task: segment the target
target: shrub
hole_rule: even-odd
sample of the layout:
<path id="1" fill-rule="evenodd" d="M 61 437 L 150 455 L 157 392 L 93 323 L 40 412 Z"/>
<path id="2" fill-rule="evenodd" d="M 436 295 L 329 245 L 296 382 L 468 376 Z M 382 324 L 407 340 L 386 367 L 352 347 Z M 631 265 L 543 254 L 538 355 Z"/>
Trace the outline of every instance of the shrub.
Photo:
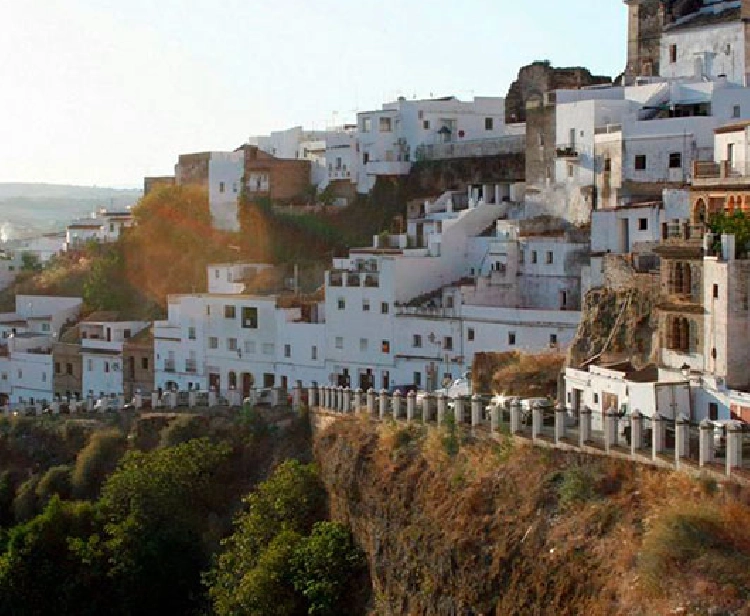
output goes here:
<path id="1" fill-rule="evenodd" d="M 171 447 L 188 441 L 194 439 L 206 436 L 207 428 L 204 418 L 197 415 L 181 415 L 171 422 L 160 431 L 160 447 Z"/>
<path id="2" fill-rule="evenodd" d="M 18 524 L 29 520 L 36 516 L 39 511 L 36 489 L 40 479 L 38 475 L 34 475 L 19 486 L 16 492 L 12 507 L 15 519 Z"/>
<path id="3" fill-rule="evenodd" d="M 61 499 L 66 500 L 70 498 L 71 494 L 71 468 L 67 465 L 60 465 L 51 468 L 42 476 L 37 485 L 35 491 L 39 504 L 43 506 L 55 495 L 58 495 Z"/>
<path id="4" fill-rule="evenodd" d="M 94 433 L 86 446 L 79 452 L 71 478 L 72 493 L 76 498 L 87 499 L 93 499 L 97 497 L 102 484 L 107 477 L 112 473 L 126 450 L 127 440 L 119 430 L 109 429 Z"/>
<path id="5" fill-rule="evenodd" d="M 563 507 L 569 507 L 577 503 L 585 502 L 594 498 L 596 494 L 595 485 L 597 480 L 596 474 L 592 468 L 587 466 L 574 466 L 567 469 L 561 474 L 560 481 L 558 488 L 558 496 L 560 503 Z"/>

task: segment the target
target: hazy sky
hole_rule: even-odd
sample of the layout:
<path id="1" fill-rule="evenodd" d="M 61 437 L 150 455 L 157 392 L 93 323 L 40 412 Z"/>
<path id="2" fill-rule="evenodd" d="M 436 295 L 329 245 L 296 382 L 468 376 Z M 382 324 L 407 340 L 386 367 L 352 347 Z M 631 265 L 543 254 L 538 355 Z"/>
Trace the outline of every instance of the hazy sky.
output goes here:
<path id="1" fill-rule="evenodd" d="M 296 125 L 319 128 L 353 119 L 355 110 L 373 109 L 396 97 L 504 95 L 521 65 L 546 58 L 556 65 L 584 65 L 598 73 L 617 75 L 625 66 L 626 8 L 621 0 L 537 0 L 530 2 L 500 0 L 127 0 L 0 0 L 0 181 L 31 181 L 140 187 L 144 175 L 171 174 L 179 152 L 234 149 L 252 135 Z"/>

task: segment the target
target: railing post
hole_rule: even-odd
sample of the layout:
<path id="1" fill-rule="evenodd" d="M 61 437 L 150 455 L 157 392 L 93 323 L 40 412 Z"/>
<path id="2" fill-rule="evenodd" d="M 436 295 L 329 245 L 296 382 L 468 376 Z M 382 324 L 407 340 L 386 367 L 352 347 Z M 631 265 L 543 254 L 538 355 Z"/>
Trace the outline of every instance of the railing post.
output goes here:
<path id="1" fill-rule="evenodd" d="M 454 400 L 454 411 L 455 421 L 456 425 L 462 425 L 464 418 L 464 400 L 462 396 L 457 396 Z"/>
<path id="2" fill-rule="evenodd" d="M 534 404 L 532 407 L 532 439 L 537 440 L 541 434 L 542 422 L 542 410 L 540 405 Z"/>
<path id="3" fill-rule="evenodd" d="M 726 440 L 726 474 L 730 477 L 732 468 L 742 467 L 742 423 L 735 421 L 727 422 L 726 431 L 727 429 Z"/>
<path id="4" fill-rule="evenodd" d="M 258 398 L 258 394 L 257 389 L 253 388 L 249 390 L 247 398 L 247 402 L 251 407 L 255 407 L 257 403 Z M 196 397 L 197 399 L 197 392 Z"/>
<path id="5" fill-rule="evenodd" d="M 437 422 L 438 426 L 442 425 L 445 421 L 446 403 L 446 397 L 444 392 L 438 393 L 436 398 L 437 414 Z"/>
<path id="6" fill-rule="evenodd" d="M 422 418 L 424 423 L 426 424 L 430 421 L 431 417 L 432 409 L 432 404 L 435 397 L 430 394 L 425 394 L 422 400 Z"/>
<path id="7" fill-rule="evenodd" d="M 480 426 L 482 418 L 481 407 L 481 398 L 478 394 L 474 394 L 471 398 L 471 422 L 472 430 Z"/>
<path id="8" fill-rule="evenodd" d="M 217 403 L 217 394 L 215 388 L 211 387 L 208 393 L 208 407 L 215 407 Z M 155 409 L 156 407 L 155 403 L 159 396 L 152 395 L 152 408 Z"/>
<path id="9" fill-rule="evenodd" d="M 566 427 L 565 425 L 567 412 L 565 406 L 560 402 L 555 409 L 555 443 L 560 444 L 565 437 L 566 433 Z"/>
<path id="10" fill-rule="evenodd" d="M 490 430 L 491 428 L 491 433 L 495 433 L 499 432 L 500 422 L 500 416 L 501 410 L 499 405 L 494 405 L 496 406 L 492 406 L 490 411 L 491 415 L 490 419 L 491 423 Z"/>
<path id="11" fill-rule="evenodd" d="M 514 435 L 520 432 L 521 418 L 521 404 L 520 400 L 512 400 L 510 407 L 510 431 L 512 435 Z"/>
<path id="12" fill-rule="evenodd" d="M 381 389 L 379 396 L 379 417 L 382 422 L 385 418 L 387 410 L 388 399 L 387 398 L 387 392 L 385 389 Z"/>
<path id="13" fill-rule="evenodd" d="M 689 456 L 689 428 L 690 424 L 689 419 L 684 414 L 680 414 L 676 420 L 675 427 L 675 464 L 677 469 L 680 469 L 681 459 Z"/>
<path id="14" fill-rule="evenodd" d="M 375 405 L 376 393 L 372 387 L 368 389 L 366 396 L 367 412 L 368 416 L 373 417 L 375 413 Z"/>
<path id="15" fill-rule="evenodd" d="M 342 392 L 342 406 L 341 411 L 344 413 L 351 413 L 352 409 L 351 400 L 351 395 L 352 395 L 350 387 L 345 387 Z"/>
<path id="16" fill-rule="evenodd" d="M 714 425 L 709 419 L 705 419 L 700 423 L 699 430 L 699 467 L 703 467 L 714 460 Z"/>
<path id="17" fill-rule="evenodd" d="M 579 447 L 583 448 L 591 440 L 592 422 L 592 411 L 589 407 L 585 406 L 579 412 Z"/>
<path id="18" fill-rule="evenodd" d="M 312 382 L 308 389 L 308 408 L 315 408 L 318 404 L 317 395 L 319 390 L 316 382 Z"/>
<path id="19" fill-rule="evenodd" d="M 635 456 L 637 450 L 641 449 L 643 445 L 643 416 L 636 408 L 630 415 L 630 442 L 631 456 Z"/>
<path id="20" fill-rule="evenodd" d="M 407 421 L 410 422 L 414 420 L 416 407 L 416 391 L 409 391 L 406 396 L 406 413 Z"/>
<path id="21" fill-rule="evenodd" d="M 52 415 L 58 415 L 60 412 L 60 405 L 59 401 L 55 400 L 53 400 L 53 401 L 50 405 L 50 410 Z"/>
<path id="22" fill-rule="evenodd" d="M 133 402 L 135 411 L 140 411 L 143 405 L 142 402 L 142 394 L 138 390 L 134 395 Z M 73 412 L 72 407 L 72 401 L 69 408 L 71 412 Z"/>
<path id="23" fill-rule="evenodd" d="M 666 422 L 666 418 L 657 412 L 652 418 L 652 459 L 656 460 L 659 454 L 664 451 L 665 447 Z"/>
<path id="24" fill-rule="evenodd" d="M 363 402 L 364 391 L 360 388 L 357 388 L 354 393 L 354 401 L 353 405 L 354 409 L 353 409 L 355 413 L 360 413 L 364 407 Z"/>
<path id="25" fill-rule="evenodd" d="M 326 396 L 326 388 L 325 384 L 318 384 L 318 404 L 319 408 L 325 409 L 327 408 L 326 403 L 327 405 Z"/>
<path id="26" fill-rule="evenodd" d="M 190 409 L 194 409 L 197 405 L 197 391 L 193 389 L 191 389 L 188 393 L 188 406 Z"/>
<path id="27" fill-rule="evenodd" d="M 399 390 L 395 390 L 392 396 L 392 405 L 393 419 L 397 421 L 400 417 L 401 409 L 402 394 Z M 412 419 L 407 417 L 409 421 Z"/>
<path id="28" fill-rule="evenodd" d="M 617 444 L 617 417 L 615 409 L 610 408 L 605 411 L 604 416 L 604 442 L 605 450 L 608 454 L 612 447 Z"/>

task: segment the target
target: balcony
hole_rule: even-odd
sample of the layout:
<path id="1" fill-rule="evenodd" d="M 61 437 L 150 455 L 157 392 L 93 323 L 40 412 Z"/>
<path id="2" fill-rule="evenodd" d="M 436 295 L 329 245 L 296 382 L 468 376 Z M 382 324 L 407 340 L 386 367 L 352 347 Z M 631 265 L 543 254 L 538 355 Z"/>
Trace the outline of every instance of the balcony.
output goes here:
<path id="1" fill-rule="evenodd" d="M 350 170 L 345 167 L 340 168 L 335 168 L 329 169 L 329 180 L 352 180 L 352 174 Z"/>
<path id="2" fill-rule="evenodd" d="M 680 223 L 666 223 L 662 225 L 662 241 L 669 244 L 678 244 L 702 242 L 703 237 L 706 232 L 705 225 L 682 222 Z"/>
<path id="3" fill-rule="evenodd" d="M 176 370 L 175 365 L 175 360 L 166 359 L 164 363 L 164 371 L 173 373 Z"/>
<path id="4" fill-rule="evenodd" d="M 694 182 L 697 185 L 711 186 L 725 184 L 750 184 L 750 161 L 731 162 L 726 160 L 720 162 L 708 161 L 693 161 L 692 170 Z"/>
<path id="5" fill-rule="evenodd" d="M 196 360 L 186 360 L 185 367 L 185 371 L 189 374 L 193 374 L 197 372 L 197 364 Z"/>
<path id="6" fill-rule="evenodd" d="M 360 278 L 359 274 L 355 273 L 349 273 L 347 276 L 347 287 L 360 287 Z"/>
<path id="7" fill-rule="evenodd" d="M 411 169 L 412 162 L 406 161 L 374 161 L 372 160 L 367 162 L 365 167 L 367 175 L 383 175 L 387 176 L 404 175 L 408 175 Z"/>
<path id="8" fill-rule="evenodd" d="M 579 155 L 579 152 L 575 144 L 558 144 L 556 147 L 556 157 L 566 159 L 577 159 Z"/>
<path id="9" fill-rule="evenodd" d="M 335 272 L 331 271 L 329 275 L 329 287 L 343 287 L 343 276 L 341 272 Z"/>
<path id="10" fill-rule="evenodd" d="M 370 273 L 364 276 L 364 281 L 363 286 L 370 288 L 375 288 L 379 287 L 379 274 Z"/>
<path id="11" fill-rule="evenodd" d="M 509 136 L 486 139 L 470 140 L 455 142 L 424 145 L 418 146 L 416 150 L 416 160 L 431 160 L 491 156 L 520 153 L 525 152 L 526 141 L 524 135 L 509 135 Z"/>

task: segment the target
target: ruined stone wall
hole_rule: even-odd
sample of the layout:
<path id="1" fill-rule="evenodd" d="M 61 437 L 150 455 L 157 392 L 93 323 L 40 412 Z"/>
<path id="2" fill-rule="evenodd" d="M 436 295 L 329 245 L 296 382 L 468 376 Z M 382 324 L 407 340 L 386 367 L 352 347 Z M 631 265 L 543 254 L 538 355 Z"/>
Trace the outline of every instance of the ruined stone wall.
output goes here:
<path id="1" fill-rule="evenodd" d="M 554 175 L 556 127 L 556 109 L 554 105 L 545 104 L 541 101 L 529 101 L 526 108 L 526 169 L 525 173 L 527 189 L 546 185 Z"/>

